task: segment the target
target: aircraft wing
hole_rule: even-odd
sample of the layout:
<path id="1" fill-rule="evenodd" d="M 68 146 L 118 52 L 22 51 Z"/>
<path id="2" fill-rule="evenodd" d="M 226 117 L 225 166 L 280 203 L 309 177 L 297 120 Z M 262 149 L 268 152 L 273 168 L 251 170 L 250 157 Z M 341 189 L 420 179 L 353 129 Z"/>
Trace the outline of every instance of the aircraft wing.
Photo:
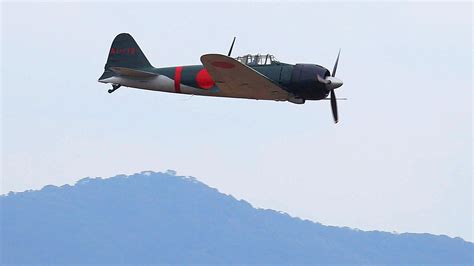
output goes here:
<path id="1" fill-rule="evenodd" d="M 216 84 L 220 89 L 222 93 L 229 96 L 253 99 L 278 100 L 287 100 L 289 96 L 289 93 L 258 72 L 251 68 L 228 56 L 217 54 L 207 54 L 200 57 L 200 59 L 206 69 Z"/>

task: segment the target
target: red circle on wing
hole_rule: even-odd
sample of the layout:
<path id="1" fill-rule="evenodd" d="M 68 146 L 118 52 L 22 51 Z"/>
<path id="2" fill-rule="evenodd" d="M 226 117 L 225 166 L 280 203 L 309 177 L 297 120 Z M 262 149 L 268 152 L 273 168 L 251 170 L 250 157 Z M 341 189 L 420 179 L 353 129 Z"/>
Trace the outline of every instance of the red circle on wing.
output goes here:
<path id="1" fill-rule="evenodd" d="M 211 77 L 206 69 L 201 69 L 196 76 L 196 81 L 198 86 L 203 89 L 208 89 L 212 88 L 215 84 Z"/>
<path id="2" fill-rule="evenodd" d="M 228 62 L 218 61 L 214 61 L 216 62 L 212 62 L 211 64 L 216 67 L 228 69 L 236 67 L 234 65 L 234 64 Z"/>

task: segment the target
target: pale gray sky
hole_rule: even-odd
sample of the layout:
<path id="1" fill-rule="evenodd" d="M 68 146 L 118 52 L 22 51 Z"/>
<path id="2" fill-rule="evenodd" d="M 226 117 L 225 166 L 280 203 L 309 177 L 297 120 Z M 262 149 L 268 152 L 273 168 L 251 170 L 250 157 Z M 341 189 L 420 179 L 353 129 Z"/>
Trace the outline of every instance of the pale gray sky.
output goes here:
<path id="1" fill-rule="evenodd" d="M 251 3 L 147 3 L 125 2 L 91 3 L 4 3 L 2 7 L 2 173 L 1 192 L 37 189 L 45 185 L 71 183 L 85 176 L 108 177 L 117 174 L 153 170 L 175 169 L 180 175 L 191 175 L 221 191 L 247 200 L 257 207 L 271 208 L 326 224 L 372 230 L 407 232 L 424 232 L 457 236 L 472 241 L 472 95 L 472 4 L 428 3 L 291 3 L 273 2 Z M 112 39 L 120 32 L 130 32 L 155 67 L 201 63 L 198 58 L 205 53 L 226 53 L 233 36 L 238 36 L 233 55 L 261 52 L 273 54 L 282 61 L 292 63 L 317 63 L 332 69 L 338 49 L 342 48 L 338 74 L 345 84 L 337 91 L 338 97 L 348 97 L 349 101 L 339 103 L 340 124 L 333 125 L 329 102 L 309 102 L 304 105 L 261 101 L 184 96 L 123 88 L 111 95 L 107 93 L 108 86 L 98 83 Z"/>

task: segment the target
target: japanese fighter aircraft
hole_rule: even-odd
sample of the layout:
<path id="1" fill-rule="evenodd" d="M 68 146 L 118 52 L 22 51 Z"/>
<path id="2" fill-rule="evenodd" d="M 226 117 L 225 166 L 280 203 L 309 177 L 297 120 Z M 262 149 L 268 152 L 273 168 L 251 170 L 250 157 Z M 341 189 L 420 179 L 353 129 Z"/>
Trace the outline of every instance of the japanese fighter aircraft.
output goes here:
<path id="1" fill-rule="evenodd" d="M 151 65 L 131 35 L 127 33 L 120 33 L 113 41 L 109 53 L 104 72 L 98 81 L 104 83 L 112 84 L 112 88 L 108 92 L 113 92 L 122 86 L 149 90 L 197 95 L 282 101 L 287 101 L 297 104 L 304 104 L 306 100 L 330 100 L 334 121 L 338 123 L 338 115 L 336 99 L 334 90 L 342 86 L 343 82 L 335 76 L 338 65 L 340 50 L 338 54 L 332 73 L 327 69 L 317 64 L 298 64 L 294 65 L 278 62 L 273 55 L 247 55 L 235 58 L 230 57 L 235 41 L 235 37 L 227 55 L 215 54 L 204 54 L 200 59 L 203 65 L 196 65 L 156 68 Z"/>

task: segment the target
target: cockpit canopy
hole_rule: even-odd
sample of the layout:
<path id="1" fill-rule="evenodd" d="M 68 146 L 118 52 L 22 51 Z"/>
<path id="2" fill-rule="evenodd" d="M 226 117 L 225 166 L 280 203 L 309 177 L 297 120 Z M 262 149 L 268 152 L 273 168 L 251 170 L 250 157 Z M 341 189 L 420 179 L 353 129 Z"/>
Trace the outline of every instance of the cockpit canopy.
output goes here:
<path id="1" fill-rule="evenodd" d="M 248 54 L 249 55 L 240 56 L 236 58 L 236 60 L 246 65 L 256 66 L 261 65 L 265 65 L 280 64 L 280 63 L 274 56 L 269 54 L 263 55 L 258 54 L 254 55 Z"/>

